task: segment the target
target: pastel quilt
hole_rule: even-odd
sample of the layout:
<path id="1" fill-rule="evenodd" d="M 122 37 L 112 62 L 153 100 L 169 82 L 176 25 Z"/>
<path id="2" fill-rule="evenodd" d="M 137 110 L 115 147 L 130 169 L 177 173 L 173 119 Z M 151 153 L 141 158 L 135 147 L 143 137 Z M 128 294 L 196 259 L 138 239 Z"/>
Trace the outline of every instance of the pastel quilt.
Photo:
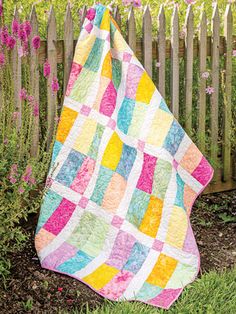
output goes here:
<path id="1" fill-rule="evenodd" d="M 35 245 L 42 267 L 71 276 L 86 284 L 99 294 L 111 300 L 136 300 L 159 307 L 168 308 L 178 297 L 186 285 L 194 280 L 198 272 L 200 259 L 189 218 L 192 206 L 196 198 L 211 180 L 213 173 L 212 167 L 174 117 L 146 71 L 122 36 L 119 28 L 107 7 L 101 4 L 96 4 L 88 10 L 77 44 L 71 72 L 53 149 L 52 159 L 47 178 L 47 188 L 43 198 L 35 238 Z"/>

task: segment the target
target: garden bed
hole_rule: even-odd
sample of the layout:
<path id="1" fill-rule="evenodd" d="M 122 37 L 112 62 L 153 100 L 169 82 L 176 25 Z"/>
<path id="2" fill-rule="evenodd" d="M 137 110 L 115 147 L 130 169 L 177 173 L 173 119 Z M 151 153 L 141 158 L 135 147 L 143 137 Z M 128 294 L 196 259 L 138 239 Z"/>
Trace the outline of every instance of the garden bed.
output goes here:
<path id="1" fill-rule="evenodd" d="M 71 313 L 73 309 L 80 309 L 84 306 L 86 312 L 86 303 L 91 311 L 104 303 L 104 299 L 90 289 L 85 285 L 70 277 L 66 276 L 47 270 L 41 268 L 34 248 L 33 237 L 37 218 L 35 215 L 25 227 L 26 230 L 31 233 L 31 239 L 27 244 L 25 250 L 11 256 L 12 269 L 10 278 L 7 282 L 7 289 L 0 288 L 1 301 L 0 299 L 1 313 L 22 313 L 26 312 L 41 313 Z M 236 261 L 236 250 L 234 244 L 236 222 L 235 224 L 236 204 L 236 190 L 231 192 L 214 194 L 200 197 L 195 204 L 191 217 L 192 225 L 201 255 L 201 270 L 199 276 L 211 270 L 216 270 L 231 269 Z"/>

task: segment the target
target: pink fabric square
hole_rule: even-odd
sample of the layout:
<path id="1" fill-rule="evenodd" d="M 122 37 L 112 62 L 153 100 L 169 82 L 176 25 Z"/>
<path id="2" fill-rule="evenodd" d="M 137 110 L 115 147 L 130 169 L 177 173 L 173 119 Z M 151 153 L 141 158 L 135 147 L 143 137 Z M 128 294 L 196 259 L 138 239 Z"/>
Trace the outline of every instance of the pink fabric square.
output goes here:
<path id="1" fill-rule="evenodd" d="M 116 125 L 116 124 L 115 120 L 114 120 L 110 118 L 107 125 L 109 127 L 113 130 L 115 129 Z"/>
<path id="2" fill-rule="evenodd" d="M 213 174 L 213 169 L 204 156 L 203 156 L 200 162 L 194 171 L 192 172 L 192 176 L 202 184 L 203 186 L 207 184 L 208 180 L 209 181 Z"/>
<path id="3" fill-rule="evenodd" d="M 161 241 L 157 239 L 155 239 L 152 247 L 153 249 L 161 252 L 163 248 L 164 243 Z"/>
<path id="4" fill-rule="evenodd" d="M 141 175 L 140 176 L 137 184 L 137 188 L 145 192 L 150 194 L 152 193 L 153 177 L 155 169 L 157 158 L 148 154 L 144 153 L 144 158 Z"/>
<path id="5" fill-rule="evenodd" d="M 124 220 L 124 219 L 116 215 L 113 217 L 111 224 L 112 222 L 112 225 L 118 228 L 120 228 Z"/>
<path id="6" fill-rule="evenodd" d="M 80 112 L 81 113 L 86 116 L 88 116 L 91 110 L 91 108 L 85 105 L 82 105 Z"/>
<path id="7" fill-rule="evenodd" d="M 148 301 L 152 304 L 156 306 L 161 307 L 167 309 L 170 307 L 173 302 L 177 299 L 180 294 L 182 290 L 181 288 L 177 289 L 164 289 L 158 296 Z"/>
<path id="8" fill-rule="evenodd" d="M 145 147 L 145 142 L 140 140 L 138 140 L 138 149 L 143 152 Z"/>
<path id="9" fill-rule="evenodd" d="M 89 33 L 90 33 L 93 27 L 93 24 L 92 23 L 88 23 L 85 27 L 86 31 Z"/>
<path id="10" fill-rule="evenodd" d="M 89 200 L 85 197 L 82 197 L 80 200 L 78 205 L 84 209 L 85 209 L 87 205 Z"/>
<path id="11" fill-rule="evenodd" d="M 123 61 L 127 62 L 131 62 L 130 61 L 132 57 L 132 55 L 126 52 L 124 52 L 123 55 Z"/>
<path id="12" fill-rule="evenodd" d="M 179 164 L 178 163 L 174 158 L 172 165 L 173 163 L 173 167 L 177 170 Z"/>

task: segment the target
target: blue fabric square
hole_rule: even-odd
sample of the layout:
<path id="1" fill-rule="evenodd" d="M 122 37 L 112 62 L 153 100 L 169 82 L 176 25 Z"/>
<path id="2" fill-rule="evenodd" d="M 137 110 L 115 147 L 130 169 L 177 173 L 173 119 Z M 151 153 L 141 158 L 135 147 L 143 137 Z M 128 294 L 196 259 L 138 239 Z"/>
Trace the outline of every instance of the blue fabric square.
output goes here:
<path id="1" fill-rule="evenodd" d="M 182 140 L 185 134 L 183 129 L 180 125 L 176 120 L 174 120 L 168 133 L 164 143 L 164 147 L 168 152 L 169 150 L 170 154 L 174 156 L 177 151 Z"/>
<path id="2" fill-rule="evenodd" d="M 67 273 L 72 274 L 82 269 L 90 263 L 93 259 L 94 258 L 88 255 L 84 252 L 80 250 L 80 251 L 77 252 L 75 256 L 63 263 L 57 267 L 57 270 Z"/>
<path id="3" fill-rule="evenodd" d="M 86 156 L 83 154 L 79 152 L 72 149 L 63 165 L 60 170 L 56 178 L 57 181 L 69 187 L 72 183 L 76 176 L 76 175 L 80 168 Z"/>
<path id="4" fill-rule="evenodd" d="M 127 134 L 133 116 L 133 112 L 135 104 L 135 100 L 125 97 L 122 103 L 118 113 L 117 121 L 117 125 L 120 130 L 124 133 Z"/>
<path id="5" fill-rule="evenodd" d="M 125 144 L 123 146 L 122 155 L 119 163 L 117 167 L 116 172 L 117 172 L 121 175 L 127 180 L 132 168 L 137 154 L 137 150 L 134 148 Z"/>
<path id="6" fill-rule="evenodd" d="M 184 193 L 184 187 L 185 183 L 184 182 L 178 173 L 176 174 L 177 184 L 177 191 L 176 195 L 175 204 L 176 205 L 180 207 L 184 208 L 184 203 L 183 199 Z"/>
<path id="7" fill-rule="evenodd" d="M 123 268 L 128 271 L 132 272 L 135 274 L 138 272 L 145 260 L 149 252 L 149 248 L 138 242 L 136 242 L 133 247 L 131 251 L 130 255 L 126 263 Z"/>
<path id="8" fill-rule="evenodd" d="M 95 187 L 93 193 L 90 199 L 99 205 L 103 204 L 102 203 L 105 192 L 110 181 L 114 172 L 111 170 L 105 167 L 101 166 L 99 170 L 99 172 Z"/>

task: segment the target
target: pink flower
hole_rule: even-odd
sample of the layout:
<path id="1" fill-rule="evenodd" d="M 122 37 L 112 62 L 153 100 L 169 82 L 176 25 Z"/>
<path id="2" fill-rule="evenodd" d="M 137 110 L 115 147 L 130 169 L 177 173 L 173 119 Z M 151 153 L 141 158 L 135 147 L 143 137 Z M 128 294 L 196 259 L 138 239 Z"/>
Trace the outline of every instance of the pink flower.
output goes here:
<path id="1" fill-rule="evenodd" d="M 34 36 L 32 40 L 32 44 L 34 49 L 36 50 L 40 48 L 40 37 L 38 36 Z"/>
<path id="2" fill-rule="evenodd" d="M 12 115 L 13 119 L 14 120 L 15 120 L 19 117 L 20 113 L 16 111 L 15 113 L 14 111 Z"/>
<path id="3" fill-rule="evenodd" d="M 7 145 L 8 143 L 8 139 L 6 137 L 3 142 L 4 145 Z"/>
<path id="4" fill-rule="evenodd" d="M 233 57 L 236 57 L 236 50 L 233 50 L 233 54 L 232 52 Z"/>
<path id="5" fill-rule="evenodd" d="M 62 287 L 58 287 L 58 291 L 61 292 L 63 291 L 63 288 Z"/>
<path id="6" fill-rule="evenodd" d="M 39 115 L 39 104 L 37 103 L 35 103 L 33 109 L 33 115 L 34 117 L 38 117 Z"/>
<path id="7" fill-rule="evenodd" d="M 59 85 L 58 80 L 55 76 L 52 81 L 52 83 L 51 87 L 53 92 L 56 93 L 59 89 Z"/>
<path id="8" fill-rule="evenodd" d="M 27 183 L 31 182 L 30 181 L 30 180 L 32 173 L 32 168 L 29 164 L 26 168 L 25 172 L 21 179 L 23 181 Z"/>
<path id="9" fill-rule="evenodd" d="M 25 21 L 23 24 L 23 27 L 27 36 L 28 37 L 29 37 L 32 31 L 32 29 L 31 25 L 29 21 Z"/>
<path id="10" fill-rule="evenodd" d="M 10 177 L 9 179 L 10 183 L 15 184 L 17 181 L 17 179 L 13 177 Z"/>
<path id="11" fill-rule="evenodd" d="M 47 177 L 45 186 L 46 188 L 50 188 L 53 182 L 53 179 L 49 177 Z"/>
<path id="12" fill-rule="evenodd" d="M 11 36 L 9 36 L 7 40 L 7 47 L 10 49 L 14 49 L 16 42 L 15 38 Z"/>
<path id="13" fill-rule="evenodd" d="M 18 34 L 19 39 L 24 43 L 25 42 L 27 42 L 27 34 L 24 28 L 24 25 L 22 24 L 20 24 Z"/>
<path id="14" fill-rule="evenodd" d="M 134 0 L 133 2 L 133 6 L 136 7 L 141 7 L 141 0 Z"/>
<path id="15" fill-rule="evenodd" d="M 90 21 L 94 19 L 96 12 L 97 11 L 93 8 L 91 8 L 87 11 L 86 18 L 90 20 Z"/>
<path id="16" fill-rule="evenodd" d="M 185 0 L 185 3 L 188 4 L 195 4 L 196 0 Z"/>
<path id="17" fill-rule="evenodd" d="M 156 62 L 156 67 L 158 67 L 158 69 L 161 65 L 161 63 L 160 62 Z"/>
<path id="18" fill-rule="evenodd" d="M 19 24 L 17 20 L 15 18 L 12 23 L 12 32 L 16 37 L 18 35 L 19 29 Z"/>
<path id="19" fill-rule="evenodd" d="M 132 4 L 133 0 L 122 0 L 122 3 L 126 6 Z"/>
<path id="20" fill-rule="evenodd" d="M 31 177 L 29 180 L 29 182 L 31 185 L 35 185 L 36 183 L 36 182 L 35 178 Z"/>
<path id="21" fill-rule="evenodd" d="M 203 72 L 201 76 L 203 78 L 207 79 L 209 77 L 210 73 L 206 71 L 207 72 Z"/>
<path id="22" fill-rule="evenodd" d="M 209 85 L 206 89 L 206 93 L 210 95 L 214 93 L 214 88 L 210 86 Z"/>
<path id="23" fill-rule="evenodd" d="M 20 58 L 23 57 L 24 53 L 23 48 L 21 45 L 18 50 L 18 54 Z"/>
<path id="24" fill-rule="evenodd" d="M 3 52 L 0 52 L 0 66 L 4 66 L 5 64 L 5 56 Z"/>
<path id="25" fill-rule="evenodd" d="M 30 95 L 27 97 L 28 102 L 32 105 L 32 104 L 34 101 L 34 96 Z"/>
<path id="26" fill-rule="evenodd" d="M 18 192 L 21 194 L 23 194 L 25 191 L 26 190 L 22 187 L 19 187 Z"/>
<path id="27" fill-rule="evenodd" d="M 51 68 L 49 63 L 47 59 L 46 62 L 44 64 L 44 77 L 47 78 L 49 77 L 51 72 Z"/>
<path id="28" fill-rule="evenodd" d="M 8 37 L 9 35 L 7 26 L 5 26 L 1 29 L 0 38 L 3 45 L 7 45 Z"/>
<path id="29" fill-rule="evenodd" d="M 23 88 L 23 90 L 22 88 L 19 94 L 20 99 L 22 100 L 26 100 L 27 98 L 27 93 L 26 89 Z"/>
<path id="30" fill-rule="evenodd" d="M 3 14 L 3 9 L 2 0 L 0 0 L 0 15 L 2 18 Z"/>

